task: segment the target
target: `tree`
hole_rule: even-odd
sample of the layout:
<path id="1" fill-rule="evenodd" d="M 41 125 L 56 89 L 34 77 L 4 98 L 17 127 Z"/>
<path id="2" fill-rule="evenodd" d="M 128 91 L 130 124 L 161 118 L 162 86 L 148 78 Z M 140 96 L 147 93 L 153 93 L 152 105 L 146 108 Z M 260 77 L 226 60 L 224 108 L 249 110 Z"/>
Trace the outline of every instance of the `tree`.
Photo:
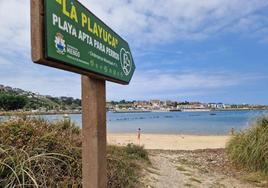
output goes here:
<path id="1" fill-rule="evenodd" d="M 14 110 L 23 109 L 27 102 L 27 101 L 26 97 L 22 96 L 15 96 L 11 94 L 6 94 L 2 93 L 1 95 L 0 93 L 0 109 L 2 109 L 6 111 Z"/>
<path id="2" fill-rule="evenodd" d="M 122 100 L 118 103 L 121 104 L 125 104 L 127 102 L 124 100 Z"/>

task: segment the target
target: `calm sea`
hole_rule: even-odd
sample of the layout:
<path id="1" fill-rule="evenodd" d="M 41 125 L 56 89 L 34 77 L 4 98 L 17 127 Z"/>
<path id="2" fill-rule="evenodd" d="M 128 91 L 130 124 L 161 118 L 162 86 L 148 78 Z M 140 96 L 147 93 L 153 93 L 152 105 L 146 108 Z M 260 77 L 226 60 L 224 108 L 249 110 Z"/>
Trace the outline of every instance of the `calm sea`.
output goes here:
<path id="1" fill-rule="evenodd" d="M 236 130 L 240 130 L 249 127 L 252 122 L 259 116 L 263 115 L 268 114 L 268 111 L 260 111 L 257 110 L 253 111 L 233 111 L 199 112 L 169 112 L 147 113 L 115 113 L 107 112 L 107 124 L 108 132 L 113 133 L 136 133 L 137 129 L 140 127 L 143 133 L 151 133 L 184 134 L 191 134 L 206 135 L 210 134 L 217 135 L 221 135 L 228 134 L 231 128 L 235 128 Z M 55 121 L 63 119 L 63 115 L 47 115 L 42 117 L 50 121 Z M 81 114 L 76 114 L 74 115 L 70 115 L 71 120 L 77 124 L 77 125 L 81 126 Z"/>

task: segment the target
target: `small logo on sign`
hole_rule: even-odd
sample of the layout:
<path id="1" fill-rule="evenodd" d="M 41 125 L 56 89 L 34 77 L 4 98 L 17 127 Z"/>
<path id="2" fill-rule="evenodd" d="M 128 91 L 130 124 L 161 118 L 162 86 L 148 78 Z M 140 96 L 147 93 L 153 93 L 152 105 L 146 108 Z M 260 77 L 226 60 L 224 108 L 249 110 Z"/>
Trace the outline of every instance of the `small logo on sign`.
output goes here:
<path id="1" fill-rule="evenodd" d="M 132 67 L 132 58 L 130 52 L 125 50 L 123 47 L 120 52 L 120 58 L 121 66 L 125 75 L 128 76 L 130 74 Z"/>
<path id="2" fill-rule="evenodd" d="M 66 47 L 64 37 L 61 33 L 57 33 L 55 37 L 55 46 L 57 50 L 57 54 L 58 53 L 62 55 L 64 55 L 66 51 Z"/>

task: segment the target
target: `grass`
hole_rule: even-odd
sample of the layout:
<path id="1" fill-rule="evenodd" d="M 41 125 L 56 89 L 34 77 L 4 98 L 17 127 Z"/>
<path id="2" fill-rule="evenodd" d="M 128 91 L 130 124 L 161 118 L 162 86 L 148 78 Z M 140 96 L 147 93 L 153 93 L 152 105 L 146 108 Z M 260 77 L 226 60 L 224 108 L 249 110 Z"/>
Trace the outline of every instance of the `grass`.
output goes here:
<path id="1" fill-rule="evenodd" d="M 64 122 L 50 123 L 41 119 L 18 118 L 10 121 L 0 123 L 0 187 L 17 187 L 21 188 L 28 187 L 82 187 L 82 183 L 81 144 L 81 130 L 73 124 Z M 149 163 L 148 155 L 146 151 L 141 147 L 133 145 L 129 145 L 125 147 L 108 146 L 107 151 L 108 187 L 114 188 L 125 187 L 134 187 L 139 184 L 142 169 Z"/>
<path id="2" fill-rule="evenodd" d="M 218 182 L 216 182 L 209 188 L 226 188 L 226 186 L 225 185 Z"/>
<path id="3" fill-rule="evenodd" d="M 147 168 L 147 171 L 148 173 L 160 176 L 160 173 L 155 169 L 151 167 L 152 168 Z"/>
<path id="4" fill-rule="evenodd" d="M 186 172 L 184 173 L 183 174 L 183 175 L 187 176 L 191 176 L 193 175 L 187 172 Z"/>
<path id="5" fill-rule="evenodd" d="M 227 144 L 226 150 L 228 157 L 233 164 L 238 167 L 247 169 L 251 171 L 260 172 L 268 174 L 268 116 L 258 118 L 249 129 L 236 133 L 230 140 Z"/>
<path id="6" fill-rule="evenodd" d="M 16 116 L 20 117 L 27 116 L 48 115 L 63 114 L 65 114 L 65 112 L 34 112 L 25 110 L 22 110 L 18 111 L 0 111 L 0 116 L 4 116 L 11 117 Z M 79 113 L 81 112 L 76 112 Z M 68 113 L 70 113 L 69 111 Z"/>
<path id="7" fill-rule="evenodd" d="M 182 166 L 178 166 L 175 168 L 179 171 L 188 171 Z"/>
<path id="8" fill-rule="evenodd" d="M 140 172 L 146 165 L 150 164 L 147 152 L 141 147 L 140 146 L 132 145 L 131 144 L 126 147 L 109 146 L 108 149 L 108 187 L 115 187 L 113 188 L 121 187 L 125 188 L 126 187 L 132 187 L 135 185 L 139 184 Z"/>
<path id="9" fill-rule="evenodd" d="M 187 187 L 192 187 L 193 185 L 189 183 L 185 183 L 184 186 Z"/>
<path id="10" fill-rule="evenodd" d="M 203 182 L 195 178 L 192 177 L 188 179 L 191 180 L 189 181 L 195 182 L 200 184 L 201 183 Z"/>
<path id="11" fill-rule="evenodd" d="M 210 173 L 209 172 L 209 170 L 208 169 L 197 162 L 195 161 L 184 159 L 178 158 L 180 159 L 176 159 L 178 160 L 180 164 L 187 166 L 191 166 L 190 167 L 198 169 L 202 174 Z"/>
<path id="12" fill-rule="evenodd" d="M 267 184 L 268 177 L 267 175 L 259 172 L 253 172 L 251 173 L 246 175 L 241 178 L 242 180 L 243 181 L 254 185 L 260 187 L 268 187 L 268 182 Z"/>
<path id="13" fill-rule="evenodd" d="M 195 167 L 199 167 L 200 165 L 198 162 L 190 160 L 178 158 L 178 161 L 182 164 L 189 166 Z"/>

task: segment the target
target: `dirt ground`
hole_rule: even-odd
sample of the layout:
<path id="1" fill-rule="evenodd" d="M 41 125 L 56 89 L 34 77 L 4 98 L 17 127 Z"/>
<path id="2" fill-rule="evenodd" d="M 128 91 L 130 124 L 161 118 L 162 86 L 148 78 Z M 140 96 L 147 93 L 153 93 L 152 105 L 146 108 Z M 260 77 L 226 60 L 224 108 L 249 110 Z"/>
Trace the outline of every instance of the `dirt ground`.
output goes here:
<path id="1" fill-rule="evenodd" d="M 150 159 L 152 163 L 151 167 L 148 168 L 143 180 L 145 187 L 160 188 L 182 188 L 186 187 L 207 188 L 245 188 L 266 187 L 266 182 L 259 182 L 259 184 L 253 184 L 246 181 L 241 178 L 247 174 L 247 172 L 234 169 L 226 158 L 224 153 L 224 149 L 212 149 L 208 150 L 182 151 L 173 151 L 149 150 Z"/>

